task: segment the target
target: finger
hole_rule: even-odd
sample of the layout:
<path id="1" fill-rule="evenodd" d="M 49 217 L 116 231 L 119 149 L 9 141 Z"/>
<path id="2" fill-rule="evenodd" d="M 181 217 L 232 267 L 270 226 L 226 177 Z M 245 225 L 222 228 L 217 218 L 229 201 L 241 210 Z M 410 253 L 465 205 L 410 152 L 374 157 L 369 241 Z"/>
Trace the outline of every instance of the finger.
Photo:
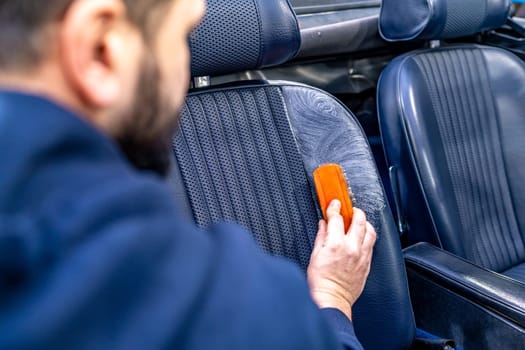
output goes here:
<path id="1" fill-rule="evenodd" d="M 361 247 L 362 244 L 365 237 L 366 231 L 366 216 L 364 212 L 358 208 L 354 208 L 352 222 L 347 235 L 351 245 L 355 245 L 357 247 Z"/>
<path id="2" fill-rule="evenodd" d="M 371 224 L 367 222 L 367 227 L 366 234 L 364 239 L 362 248 L 364 253 L 363 255 L 365 260 L 364 259 L 367 269 L 366 275 L 368 276 L 371 270 L 371 263 L 372 265 L 374 247 L 377 237 L 376 232 L 374 228 Z"/>
<path id="3" fill-rule="evenodd" d="M 327 225 L 325 221 L 324 220 L 320 220 L 319 222 L 319 226 L 318 230 L 314 244 L 314 250 L 319 247 L 323 246 L 326 240 L 327 236 Z"/>
<path id="4" fill-rule="evenodd" d="M 374 240 L 374 243 L 373 241 L 372 245 L 374 244 L 377 237 L 377 234 L 375 229 L 373 225 L 368 221 L 366 223 L 366 230 L 367 234 L 371 234 L 373 236 Z"/>
<path id="5" fill-rule="evenodd" d="M 333 200 L 327 209 L 327 215 L 328 219 L 327 226 L 327 240 L 330 240 L 332 238 L 338 238 L 344 234 L 344 222 L 342 216 L 340 215 L 341 205 L 340 200 Z"/>
<path id="6" fill-rule="evenodd" d="M 328 207 L 327 208 L 326 212 L 328 221 L 330 221 L 331 218 L 335 216 L 340 215 L 341 206 L 341 202 L 339 200 L 335 199 L 330 202 Z"/>
<path id="7" fill-rule="evenodd" d="M 373 226 L 368 222 L 367 221 L 366 228 L 366 233 L 363 241 L 362 248 L 367 254 L 371 257 L 373 253 L 373 249 L 377 239 L 377 234 Z"/>

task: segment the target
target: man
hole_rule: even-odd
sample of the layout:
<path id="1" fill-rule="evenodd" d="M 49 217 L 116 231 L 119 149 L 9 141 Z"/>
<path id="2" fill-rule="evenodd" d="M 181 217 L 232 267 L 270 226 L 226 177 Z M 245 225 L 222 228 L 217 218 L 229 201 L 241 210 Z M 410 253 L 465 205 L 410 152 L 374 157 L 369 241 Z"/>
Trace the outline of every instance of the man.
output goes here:
<path id="1" fill-rule="evenodd" d="M 147 169 L 162 173 L 166 170 L 163 144 L 172 136 L 189 77 L 188 34 L 203 16 L 204 0 L 4 0 L 0 2 L 0 153 L 2 168 L 0 175 L 0 349 L 84 349 L 317 349 L 345 347 L 357 349 L 361 347 L 353 333 L 351 307 L 362 292 L 369 269 L 376 233 L 361 211 L 357 209 L 348 235 L 344 234 L 337 200 L 330 205 L 328 223 L 321 222 L 307 275 L 309 284 L 293 264 L 260 253 L 248 234 L 234 225 L 218 225 L 204 233 L 181 220 L 162 178 Z"/>

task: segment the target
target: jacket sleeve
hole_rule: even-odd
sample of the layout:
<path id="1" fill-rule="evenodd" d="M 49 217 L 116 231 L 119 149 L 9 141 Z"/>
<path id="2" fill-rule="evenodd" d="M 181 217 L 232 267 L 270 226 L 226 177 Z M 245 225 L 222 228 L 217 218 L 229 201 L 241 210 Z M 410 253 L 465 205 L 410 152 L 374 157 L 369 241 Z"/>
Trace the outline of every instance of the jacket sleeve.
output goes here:
<path id="1" fill-rule="evenodd" d="M 363 350 L 362 346 L 356 337 L 352 322 L 350 321 L 344 313 L 337 309 L 333 308 L 326 308 L 321 310 L 325 317 L 326 317 L 332 328 L 336 332 L 341 343 L 349 350 Z"/>
<path id="2" fill-rule="evenodd" d="M 77 196 L 78 200 L 61 207 L 46 206 L 46 220 L 35 219 L 15 236 L 19 241 L 13 246 L 20 250 L 25 273 L 14 280 L 6 279 L 1 286 L 0 319 L 0 348 L 19 349 L 43 348 L 180 349 L 339 349 L 341 345 L 330 325 L 311 299 L 303 273 L 293 264 L 281 258 L 271 257 L 259 250 L 249 233 L 234 224 L 218 225 L 207 231 L 200 230 L 178 218 L 166 188 L 149 183 L 126 185 L 122 181 L 103 190 L 100 182 L 96 191 L 88 188 Z M 344 344 L 352 346 L 351 333 L 341 339 Z"/>

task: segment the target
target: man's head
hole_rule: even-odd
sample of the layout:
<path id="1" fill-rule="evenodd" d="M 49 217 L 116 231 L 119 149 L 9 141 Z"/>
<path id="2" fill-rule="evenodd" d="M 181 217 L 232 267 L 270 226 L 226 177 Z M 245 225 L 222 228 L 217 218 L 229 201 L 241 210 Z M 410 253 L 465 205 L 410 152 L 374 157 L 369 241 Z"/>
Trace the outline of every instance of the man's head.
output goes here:
<path id="1" fill-rule="evenodd" d="M 176 125 L 178 110 L 182 104 L 189 80 L 189 63 L 188 34 L 199 23 L 204 11 L 204 0 L 45 0 L 0 0 L 0 87 L 9 88 L 45 95 L 71 108 L 118 142 L 131 160 L 140 168 L 152 168 L 160 172 L 165 170 L 165 146 Z"/>

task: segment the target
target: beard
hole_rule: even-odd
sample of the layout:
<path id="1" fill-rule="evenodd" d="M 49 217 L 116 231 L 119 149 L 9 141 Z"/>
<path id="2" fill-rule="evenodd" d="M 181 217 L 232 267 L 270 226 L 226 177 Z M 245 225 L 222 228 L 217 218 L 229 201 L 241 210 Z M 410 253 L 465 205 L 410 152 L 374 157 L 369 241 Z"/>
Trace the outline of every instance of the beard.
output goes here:
<path id="1" fill-rule="evenodd" d="M 171 104 L 168 98 L 161 91 L 161 78 L 158 66 L 154 57 L 150 55 L 143 61 L 132 106 L 122 119 L 124 123 L 116 139 L 118 145 L 129 161 L 137 170 L 152 172 L 165 178 L 169 172 L 173 154 L 171 146 L 171 140 L 178 126 L 179 118 L 177 111 Z"/>

